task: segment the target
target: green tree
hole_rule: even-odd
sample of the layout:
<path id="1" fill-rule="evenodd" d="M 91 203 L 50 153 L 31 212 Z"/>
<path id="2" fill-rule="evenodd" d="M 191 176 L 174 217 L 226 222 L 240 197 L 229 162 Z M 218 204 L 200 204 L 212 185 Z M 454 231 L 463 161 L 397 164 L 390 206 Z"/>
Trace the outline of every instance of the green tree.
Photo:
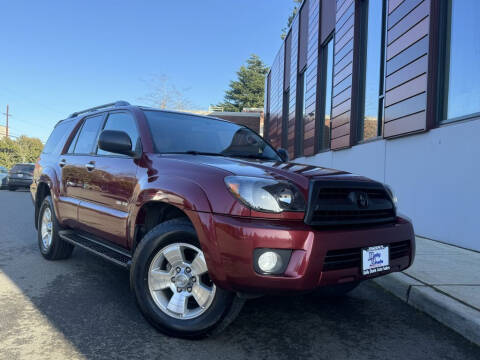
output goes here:
<path id="1" fill-rule="evenodd" d="M 15 140 L 6 137 L 0 138 L 0 165 L 10 169 L 15 163 L 35 163 L 43 149 L 43 145 L 40 139 L 36 138 L 32 138 L 23 135 Z"/>
<path id="2" fill-rule="evenodd" d="M 298 13 L 299 7 L 303 0 L 294 0 L 292 1 L 296 4 L 295 5 L 292 11 L 292 12 L 287 21 L 287 25 L 286 27 L 282 29 L 281 39 L 283 40 L 286 38 L 288 31 L 291 26 L 296 15 Z"/>
<path id="3" fill-rule="evenodd" d="M 239 112 L 243 110 L 243 108 L 262 108 L 264 103 L 265 79 L 268 69 L 258 55 L 251 55 L 244 66 L 243 64 L 237 73 L 238 79 L 230 82 L 229 89 L 225 94 L 224 102 L 217 105 L 224 108 L 225 111 Z"/>

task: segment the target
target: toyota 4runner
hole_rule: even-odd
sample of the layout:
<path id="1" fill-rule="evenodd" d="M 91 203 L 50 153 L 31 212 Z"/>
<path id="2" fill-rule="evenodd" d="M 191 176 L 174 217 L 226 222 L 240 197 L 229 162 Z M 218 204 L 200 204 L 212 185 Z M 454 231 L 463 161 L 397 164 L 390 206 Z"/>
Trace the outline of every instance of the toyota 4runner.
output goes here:
<path id="1" fill-rule="evenodd" d="M 218 332 L 234 319 L 246 298 L 262 295 L 324 290 L 337 295 L 350 291 L 363 280 L 406 269 L 413 263 L 415 249 L 412 222 L 396 213 L 396 198 L 388 186 L 347 172 L 289 162 L 286 150 L 277 150 L 249 128 L 218 119 L 131 105 L 121 101 L 75 113 L 55 126 L 35 167 L 33 183 L 31 187 L 40 252 L 48 261 L 68 258 L 75 247 L 82 248 L 129 270 L 131 287 L 140 311 L 151 324 L 168 335 L 190 338 L 200 337 Z"/>

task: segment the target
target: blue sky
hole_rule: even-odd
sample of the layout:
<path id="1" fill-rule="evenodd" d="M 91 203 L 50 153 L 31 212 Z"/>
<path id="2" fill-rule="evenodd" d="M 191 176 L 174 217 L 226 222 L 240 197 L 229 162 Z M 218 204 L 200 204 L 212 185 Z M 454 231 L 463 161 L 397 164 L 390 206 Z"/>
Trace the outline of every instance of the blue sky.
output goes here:
<path id="1" fill-rule="evenodd" d="M 252 53 L 258 54 L 269 66 L 281 44 L 280 34 L 293 7 L 292 0 L 251 0 L 115 1 L 111 0 L 83 1 L 16 1 L 2 1 L 2 19 L 0 23 L 0 113 L 4 113 L 7 102 L 13 115 L 10 121 L 11 132 L 15 135 L 25 134 L 40 137 L 44 142 L 56 122 L 74 111 L 119 99 L 138 104 L 149 91 L 145 80 L 156 74 L 164 74 L 180 89 L 188 89 L 185 94 L 197 108 L 206 109 L 209 104 L 221 101 L 225 90 L 238 69 Z M 0 114 L 0 124 L 4 126 L 5 116 Z"/>

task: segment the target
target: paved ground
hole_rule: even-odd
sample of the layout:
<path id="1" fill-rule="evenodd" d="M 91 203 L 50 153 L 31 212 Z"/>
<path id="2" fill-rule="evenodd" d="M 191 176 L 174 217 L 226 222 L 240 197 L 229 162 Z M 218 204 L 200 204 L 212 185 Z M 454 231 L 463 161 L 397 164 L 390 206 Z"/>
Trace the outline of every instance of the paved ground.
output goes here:
<path id="1" fill-rule="evenodd" d="M 372 283 L 364 283 L 348 297 L 340 301 L 319 300 L 309 296 L 274 298 L 268 297 L 249 301 L 236 321 L 219 337 L 201 341 L 188 341 L 168 338 L 152 329 L 144 320 L 137 310 L 129 290 L 127 272 L 77 249 L 68 261 L 50 262 L 43 260 L 37 249 L 35 232 L 32 221 L 33 213 L 28 193 L 0 191 L 0 359 L 149 359 L 153 358 L 200 359 L 292 359 L 301 358 L 330 359 L 480 359 L 480 349 L 429 317 L 417 311 Z"/>

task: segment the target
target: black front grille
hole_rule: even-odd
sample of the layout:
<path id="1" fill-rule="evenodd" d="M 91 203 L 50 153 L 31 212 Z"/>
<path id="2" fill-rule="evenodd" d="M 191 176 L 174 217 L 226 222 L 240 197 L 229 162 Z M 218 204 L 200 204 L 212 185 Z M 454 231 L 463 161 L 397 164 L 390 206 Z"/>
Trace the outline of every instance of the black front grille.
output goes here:
<path id="1" fill-rule="evenodd" d="M 332 181 L 312 181 L 307 214 L 305 218 L 306 223 L 313 226 L 332 226 L 355 225 L 385 223 L 394 221 L 396 216 L 395 207 L 391 198 L 382 184 L 374 182 Z"/>
<path id="2" fill-rule="evenodd" d="M 411 241 L 401 241 L 403 242 L 392 243 L 389 250 L 390 252 L 390 259 L 397 259 L 406 256 L 410 256 L 411 247 L 410 242 Z"/>
<path id="3" fill-rule="evenodd" d="M 332 250 L 327 252 L 323 267 L 323 271 L 339 270 L 357 267 L 361 267 L 361 252 L 362 248 L 349 248 L 351 249 Z M 390 260 L 397 259 L 406 256 L 410 256 L 410 240 L 398 242 L 389 244 Z"/>

